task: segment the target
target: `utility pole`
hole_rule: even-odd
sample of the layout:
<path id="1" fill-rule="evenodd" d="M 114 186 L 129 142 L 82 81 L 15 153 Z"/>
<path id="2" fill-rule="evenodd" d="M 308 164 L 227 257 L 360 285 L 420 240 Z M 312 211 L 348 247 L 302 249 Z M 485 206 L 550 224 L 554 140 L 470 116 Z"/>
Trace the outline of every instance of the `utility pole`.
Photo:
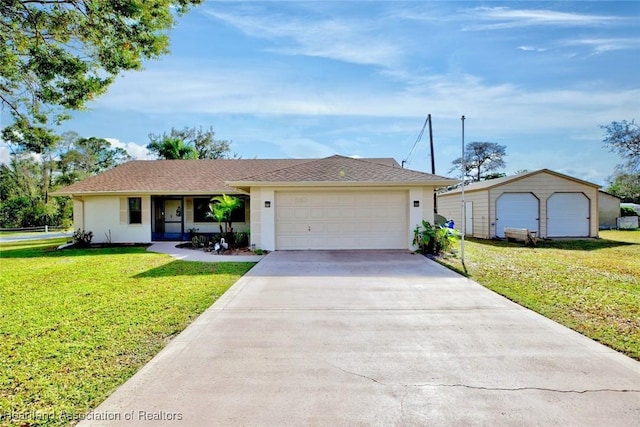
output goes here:
<path id="1" fill-rule="evenodd" d="M 432 127 L 432 123 L 431 114 L 428 114 L 429 134 L 430 145 L 431 167 L 431 173 L 435 175 L 435 166 L 434 147 Z M 433 198 L 434 214 L 438 213 L 437 212 L 437 196 L 434 190 Z"/>

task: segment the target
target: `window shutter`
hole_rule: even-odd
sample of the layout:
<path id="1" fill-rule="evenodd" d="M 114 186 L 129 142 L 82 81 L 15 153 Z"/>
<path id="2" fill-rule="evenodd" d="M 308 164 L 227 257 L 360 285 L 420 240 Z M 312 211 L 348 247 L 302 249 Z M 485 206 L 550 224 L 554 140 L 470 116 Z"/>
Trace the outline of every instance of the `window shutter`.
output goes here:
<path id="1" fill-rule="evenodd" d="M 120 224 L 127 224 L 128 220 L 127 216 L 128 212 L 128 199 L 125 197 L 121 197 L 120 200 L 120 211 L 119 209 L 120 215 Z"/>
<path id="2" fill-rule="evenodd" d="M 143 197 L 141 201 L 142 207 L 141 205 L 142 224 L 145 224 L 150 223 L 150 197 Z"/>

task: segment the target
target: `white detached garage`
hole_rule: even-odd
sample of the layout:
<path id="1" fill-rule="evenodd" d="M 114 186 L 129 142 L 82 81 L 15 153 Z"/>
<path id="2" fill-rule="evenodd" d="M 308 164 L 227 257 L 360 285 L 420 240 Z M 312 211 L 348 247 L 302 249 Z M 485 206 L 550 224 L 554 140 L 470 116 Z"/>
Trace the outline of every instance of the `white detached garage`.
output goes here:
<path id="1" fill-rule="evenodd" d="M 465 187 L 465 201 L 467 221 L 472 221 L 466 228 L 467 234 L 482 238 L 504 237 L 505 227 L 525 228 L 535 232 L 541 237 L 597 237 L 599 228 L 598 211 L 598 185 L 545 169 L 512 176 L 475 183 Z M 457 189 L 438 195 L 438 213 L 460 224 L 462 214 L 461 205 L 461 189 Z"/>

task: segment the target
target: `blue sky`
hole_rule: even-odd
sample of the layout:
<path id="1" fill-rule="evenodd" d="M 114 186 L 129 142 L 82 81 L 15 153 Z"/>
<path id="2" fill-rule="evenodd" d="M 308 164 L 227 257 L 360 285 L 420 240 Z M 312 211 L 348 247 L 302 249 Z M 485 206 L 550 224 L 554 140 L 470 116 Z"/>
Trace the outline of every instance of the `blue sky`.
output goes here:
<path id="1" fill-rule="evenodd" d="M 587 1 L 573 2 L 473 2 L 325 1 L 206 2 L 181 18 L 172 33 L 171 54 L 146 64 L 144 71 L 127 73 L 120 77 L 107 93 L 65 124 L 61 130 L 74 130 L 84 136 L 104 137 L 128 149 L 133 156 L 145 158 L 148 135 L 186 126 L 214 127 L 218 139 L 232 140 L 232 149 L 244 158 L 321 157 L 336 154 L 365 157 L 394 157 L 399 163 L 408 156 L 428 113 L 432 114 L 437 174 L 450 176 L 451 162 L 461 154 L 461 115 L 465 115 L 465 142 L 488 141 L 507 145 L 506 174 L 525 169 L 548 168 L 603 185 L 621 159 L 602 147 L 603 130 L 598 126 L 617 120 L 640 118 L 640 2 Z M 426 134 L 409 159 L 407 168 L 430 172 L 428 138 Z"/>

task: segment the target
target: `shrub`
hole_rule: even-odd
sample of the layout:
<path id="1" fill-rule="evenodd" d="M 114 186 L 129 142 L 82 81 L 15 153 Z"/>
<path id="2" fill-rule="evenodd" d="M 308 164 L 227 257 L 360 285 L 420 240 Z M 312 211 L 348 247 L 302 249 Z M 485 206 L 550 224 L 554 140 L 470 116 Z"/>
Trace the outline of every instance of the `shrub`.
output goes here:
<path id="1" fill-rule="evenodd" d="M 633 216 L 638 216 L 638 214 L 636 210 L 633 207 L 629 206 L 622 206 L 621 209 L 621 215 L 622 217 Z"/>
<path id="2" fill-rule="evenodd" d="M 76 246 L 82 247 L 86 247 L 90 246 L 93 236 L 92 231 L 87 231 L 79 229 L 73 232 L 73 241 Z"/>
<path id="3" fill-rule="evenodd" d="M 449 251 L 456 242 L 456 238 L 453 231 L 445 226 L 432 226 L 428 221 L 423 220 L 421 225 L 416 226 L 414 233 L 413 244 L 418 247 L 417 252 L 424 254 L 439 254 L 443 252 Z"/>
<path id="4" fill-rule="evenodd" d="M 235 232 L 234 234 L 235 245 L 240 248 L 247 247 L 249 243 L 249 237 L 247 233 L 245 232 Z"/>

